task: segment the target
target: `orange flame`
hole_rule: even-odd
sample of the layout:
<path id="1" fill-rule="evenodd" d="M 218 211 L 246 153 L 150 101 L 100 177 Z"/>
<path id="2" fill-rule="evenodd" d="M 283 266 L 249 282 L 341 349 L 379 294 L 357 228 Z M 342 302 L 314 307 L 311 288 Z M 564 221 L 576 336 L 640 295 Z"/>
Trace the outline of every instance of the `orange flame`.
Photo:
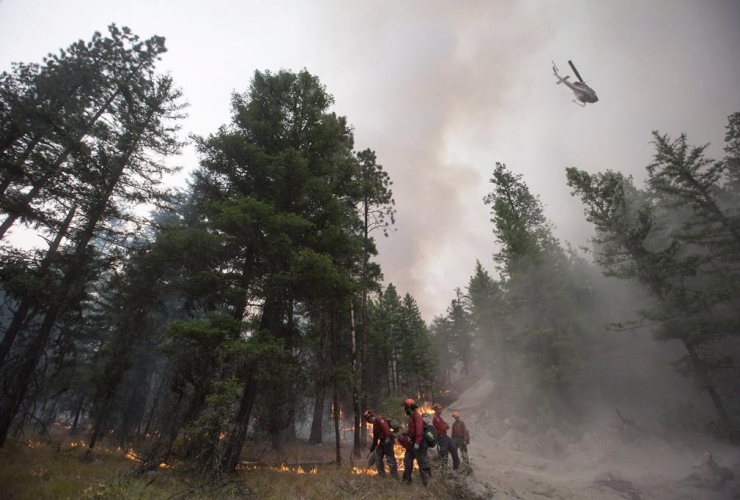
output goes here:
<path id="1" fill-rule="evenodd" d="M 397 442 L 394 445 L 394 453 L 396 460 L 398 470 L 401 472 L 405 470 L 404 463 L 404 458 L 406 450 L 402 445 Z M 418 471 L 418 464 L 415 460 L 414 463 L 413 469 Z"/>
<path id="2" fill-rule="evenodd" d="M 352 473 L 356 475 L 377 476 L 379 472 L 375 469 L 369 468 L 365 468 L 353 467 L 352 469 Z"/>
<path id="3" fill-rule="evenodd" d="M 435 413 L 431 406 L 427 404 L 424 405 L 419 408 L 419 412 L 423 415 L 428 415 L 433 414 Z"/>
<path id="4" fill-rule="evenodd" d="M 258 465 L 240 464 L 236 469 L 242 470 L 246 470 L 248 471 L 261 469 L 266 470 L 272 470 L 278 472 L 285 472 L 299 474 L 305 474 L 314 475 L 318 474 L 318 469 L 314 468 L 307 470 L 301 466 L 293 467 L 287 466 L 286 464 L 282 464 L 278 466 L 266 466 Z"/>

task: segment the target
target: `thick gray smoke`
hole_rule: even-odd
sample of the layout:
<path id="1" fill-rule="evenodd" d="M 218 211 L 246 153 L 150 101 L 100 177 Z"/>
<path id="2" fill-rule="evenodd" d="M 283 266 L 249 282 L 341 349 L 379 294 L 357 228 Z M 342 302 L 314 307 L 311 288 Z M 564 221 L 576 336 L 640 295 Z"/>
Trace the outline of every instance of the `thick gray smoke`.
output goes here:
<path id="1" fill-rule="evenodd" d="M 57 4 L 39 1 L 3 2 L 0 8 L 0 68 L 9 67 L 11 61 L 39 61 L 49 50 L 102 29 L 112 21 L 132 27 L 136 33 L 166 35 L 169 51 L 162 60 L 192 104 L 186 130 L 206 135 L 229 120 L 229 93 L 246 89 L 255 69 L 306 69 L 318 75 L 336 97 L 336 109 L 356 125 L 357 149 L 373 148 L 393 178 L 398 210 L 398 232 L 379 244 L 386 279 L 416 297 L 426 319 L 443 311 L 454 288 L 464 286 L 477 258 L 491 270 L 490 256 L 495 250 L 486 208 L 481 204 L 495 160 L 504 162 L 523 175 L 534 193 L 540 194 L 560 237 L 580 245 L 590 230 L 583 220 L 580 204 L 569 196 L 562 169 L 569 165 L 594 171 L 614 168 L 640 176 L 650 157 L 650 130 L 657 129 L 673 134 L 686 130 L 695 143 L 721 140 L 727 114 L 739 109 L 740 35 L 736 27 L 740 5 L 732 1 L 665 0 L 649 2 L 430 1 L 306 2 L 181 2 L 174 11 L 170 3 L 138 0 L 116 4 L 78 0 Z M 571 103 L 571 93 L 553 83 L 551 59 L 564 71 L 570 58 L 602 100 L 584 111 Z M 179 162 L 187 168 L 175 183 L 183 183 L 198 160 L 192 152 Z"/>

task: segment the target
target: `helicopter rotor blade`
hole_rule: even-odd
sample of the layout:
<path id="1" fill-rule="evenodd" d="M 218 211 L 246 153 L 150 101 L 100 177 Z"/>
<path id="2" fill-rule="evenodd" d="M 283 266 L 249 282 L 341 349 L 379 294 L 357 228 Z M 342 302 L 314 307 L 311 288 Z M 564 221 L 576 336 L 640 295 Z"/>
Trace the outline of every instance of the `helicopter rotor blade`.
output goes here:
<path id="1" fill-rule="evenodd" d="M 569 60 L 568 63 L 574 72 L 576 76 L 580 82 L 585 83 L 584 81 L 578 72 L 571 60 Z"/>

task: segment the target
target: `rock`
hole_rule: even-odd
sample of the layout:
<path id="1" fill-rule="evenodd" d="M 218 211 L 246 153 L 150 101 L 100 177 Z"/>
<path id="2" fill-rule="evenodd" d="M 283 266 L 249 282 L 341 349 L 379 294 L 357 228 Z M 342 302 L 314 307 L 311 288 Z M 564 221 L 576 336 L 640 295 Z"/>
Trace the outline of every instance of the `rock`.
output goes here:
<path id="1" fill-rule="evenodd" d="M 528 491 L 533 494 L 546 497 L 547 498 L 554 498 L 555 496 L 555 489 L 552 487 L 540 487 L 542 488 L 534 489 L 529 489 Z"/>
<path id="2" fill-rule="evenodd" d="M 698 462 L 693 465 L 695 471 L 687 476 L 682 482 L 689 485 L 701 488 L 718 489 L 727 481 L 733 478 L 734 474 L 731 470 L 717 464 L 714 460 L 712 454 L 708 451 L 707 450 Z"/>
<path id="3" fill-rule="evenodd" d="M 474 497 L 484 499 L 492 498 L 495 494 L 495 490 L 490 487 L 490 486 L 473 481 L 468 482 L 468 488 L 470 492 Z"/>
<path id="4" fill-rule="evenodd" d="M 593 485 L 606 487 L 617 492 L 629 495 L 630 500 L 642 500 L 641 494 L 630 481 L 623 479 L 617 475 L 609 473 L 603 473 L 598 475 Z"/>
<path id="5" fill-rule="evenodd" d="M 550 428 L 545 434 L 542 442 L 544 450 L 542 450 L 546 455 L 555 457 L 564 453 L 568 447 L 568 440 L 561 432 L 554 428 Z"/>
<path id="6" fill-rule="evenodd" d="M 474 480 L 471 477 L 459 476 L 451 476 L 455 492 L 455 498 L 463 498 L 467 500 L 491 500 L 495 495 L 497 490 L 486 483 L 481 483 Z"/>

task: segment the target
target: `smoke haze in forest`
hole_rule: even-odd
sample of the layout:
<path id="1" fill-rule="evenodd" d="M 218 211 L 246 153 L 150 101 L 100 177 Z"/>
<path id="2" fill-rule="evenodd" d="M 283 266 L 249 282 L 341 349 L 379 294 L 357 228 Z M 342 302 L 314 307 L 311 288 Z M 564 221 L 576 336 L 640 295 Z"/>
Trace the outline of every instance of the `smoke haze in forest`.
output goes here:
<path id="1" fill-rule="evenodd" d="M 584 500 L 606 487 L 637 497 L 674 499 L 680 489 L 699 487 L 740 494 L 740 486 L 706 453 L 700 468 L 691 463 L 703 450 L 740 474 L 740 364 L 740 119 L 737 4 L 726 2 L 589 3 L 585 2 L 339 2 L 261 4 L 140 2 L 104 8 L 87 0 L 68 3 L 0 1 L 0 126 L 0 452 L 34 432 L 60 436 L 56 451 L 85 444 L 85 457 L 116 450 L 148 471 L 171 468 L 210 481 L 266 464 L 283 465 L 310 445 L 315 464 L 345 464 L 350 442 L 354 475 L 373 434 L 372 449 L 389 453 L 393 435 L 372 422 L 374 413 L 408 423 L 408 437 L 421 442 L 417 412 L 462 412 L 475 438 L 471 451 L 477 481 L 493 481 L 497 488 Z M 564 71 L 570 58 L 599 94 L 600 103 L 579 110 L 567 88 L 554 85 L 551 59 Z M 424 486 L 429 475 L 421 450 L 399 444 L 392 452 L 404 454 L 406 480 L 415 455 Z M 68 47 L 39 65 L 32 63 L 58 47 Z M 397 207 L 392 237 L 382 237 Z M 463 427 L 452 454 L 469 439 Z M 576 248 L 590 242 L 594 251 L 584 255 Z M 375 237 L 380 255 L 371 257 Z"/>
<path id="2" fill-rule="evenodd" d="M 11 61 L 37 61 L 53 47 L 61 47 L 113 22 L 130 27 L 143 36 L 166 35 L 169 50 L 161 66 L 170 71 L 192 105 L 184 129 L 205 135 L 229 119 L 229 92 L 246 90 L 255 69 L 306 69 L 318 75 L 336 99 L 335 109 L 355 126 L 356 149 L 373 148 L 394 181 L 398 232 L 380 242 L 380 260 L 386 279 L 417 298 L 426 320 L 444 310 L 454 287 L 464 287 L 477 259 L 492 270 L 491 256 L 495 249 L 488 212 L 482 201 L 495 160 L 508 163 L 545 202 L 547 216 L 557 227 L 555 235 L 576 244 L 584 243 L 590 230 L 583 219 L 581 203 L 570 196 L 564 177 L 565 166 L 576 166 L 593 172 L 613 168 L 642 178 L 651 154 L 650 131 L 654 128 L 673 135 L 685 130 L 694 144 L 719 140 L 728 114 L 740 108 L 737 85 L 740 80 L 740 37 L 734 21 L 740 17 L 740 5 L 732 1 L 590 2 L 477 2 L 453 5 L 448 2 L 278 2 L 130 2 L 115 4 L 82 0 L 66 2 L 8 0 L 0 4 L 0 68 L 8 69 Z M 551 59 L 565 72 L 569 58 L 602 99 L 583 111 L 571 103 L 571 94 L 553 83 Z M 189 172 L 198 164 L 192 148 L 178 161 Z M 715 143 L 710 153 L 719 158 L 722 144 Z M 171 182 L 184 185 L 186 172 Z"/>

